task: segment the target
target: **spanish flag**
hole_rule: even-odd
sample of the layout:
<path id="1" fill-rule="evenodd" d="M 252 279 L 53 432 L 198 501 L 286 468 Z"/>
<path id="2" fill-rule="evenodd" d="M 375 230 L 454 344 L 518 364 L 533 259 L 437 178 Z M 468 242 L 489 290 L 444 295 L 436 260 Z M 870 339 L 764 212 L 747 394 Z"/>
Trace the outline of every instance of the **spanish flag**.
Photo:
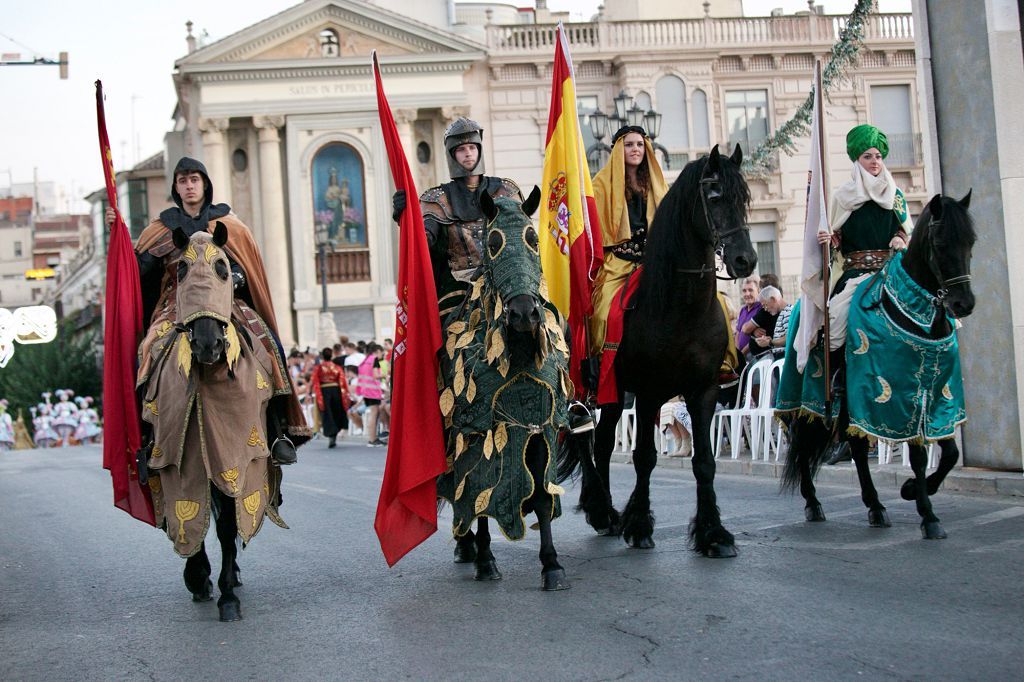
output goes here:
<path id="1" fill-rule="evenodd" d="M 553 72 L 552 93 L 545 148 L 540 216 L 540 257 L 550 300 L 569 321 L 572 344 L 570 375 L 577 390 L 581 394 L 580 363 L 588 351 L 586 318 L 592 313 L 592 297 L 593 280 L 601 264 L 601 233 L 587 159 L 577 116 L 573 69 L 564 29 L 560 21 L 558 25 Z"/>

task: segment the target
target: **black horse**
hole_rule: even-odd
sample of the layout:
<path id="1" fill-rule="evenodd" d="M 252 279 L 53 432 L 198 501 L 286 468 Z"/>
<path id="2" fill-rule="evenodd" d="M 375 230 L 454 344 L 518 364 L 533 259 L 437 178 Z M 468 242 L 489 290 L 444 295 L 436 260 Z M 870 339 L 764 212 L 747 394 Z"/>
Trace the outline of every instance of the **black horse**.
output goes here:
<path id="1" fill-rule="evenodd" d="M 655 215 L 646 246 L 641 281 L 626 307 L 623 335 L 614 363 L 619 393 L 618 403 L 602 405 L 596 436 L 594 463 L 583 460 L 583 481 L 580 502 L 590 524 L 602 535 L 621 535 L 634 548 L 653 548 L 654 517 L 650 510 L 649 481 L 656 463 L 655 426 L 660 406 L 673 396 L 682 395 L 693 420 L 693 469 L 697 484 L 697 512 L 690 525 L 691 547 L 706 556 L 727 557 L 736 555 L 733 536 L 722 526 L 713 485 L 715 466 L 710 439 L 710 426 L 718 394 L 719 370 L 728 345 L 728 326 L 717 298 L 716 254 L 720 256 L 731 279 L 751 274 L 757 261 L 745 222 L 751 194 L 739 169 L 743 154 L 738 144 L 731 158 L 720 155 L 716 145 L 708 156 L 689 163 L 664 198 Z M 632 456 L 638 482 L 620 518 L 612 503 L 609 476 L 615 429 L 623 410 L 623 390 L 636 395 L 636 426 L 639 436 Z"/>
<path id="2" fill-rule="evenodd" d="M 973 313 L 975 298 L 970 285 L 970 262 L 976 234 L 968 211 L 971 193 L 959 200 L 935 194 L 918 219 L 901 265 L 908 276 L 932 296 L 935 308 L 931 326 L 927 329 L 911 320 L 885 293 L 880 298 L 886 315 L 901 329 L 928 340 L 944 339 L 953 333 L 948 314 L 960 319 Z M 831 433 L 822 420 L 800 416 L 794 419 L 791 430 L 791 442 L 781 481 L 784 490 L 799 489 L 805 501 L 805 518 L 813 523 L 827 520 L 816 495 L 813 480 L 824 459 Z M 943 539 L 946 534 L 932 508 L 929 496 L 935 493 L 960 456 L 954 439 L 940 440 L 941 456 L 936 472 L 926 477 L 927 451 L 920 441 L 909 441 L 909 460 L 915 477 L 905 482 L 901 489 L 901 498 L 916 501 L 917 510 L 922 519 L 921 528 L 924 539 Z M 849 444 L 861 488 L 862 500 L 868 508 L 868 524 L 873 527 L 890 527 L 891 522 L 873 484 L 868 464 L 869 440 L 861 436 L 842 434 Z"/>

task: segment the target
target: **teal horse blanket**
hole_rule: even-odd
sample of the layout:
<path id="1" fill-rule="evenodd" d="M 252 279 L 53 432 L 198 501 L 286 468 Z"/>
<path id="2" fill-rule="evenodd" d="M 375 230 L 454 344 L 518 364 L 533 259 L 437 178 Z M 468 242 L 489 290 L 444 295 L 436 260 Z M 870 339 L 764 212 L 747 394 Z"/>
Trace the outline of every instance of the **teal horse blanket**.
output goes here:
<path id="1" fill-rule="evenodd" d="M 953 437 L 956 427 L 966 421 L 961 368 L 954 319 L 948 318 L 952 333 L 934 341 L 898 327 L 880 303 L 883 295 L 925 332 L 930 331 L 938 303 L 935 297 L 912 280 L 902 266 L 903 253 L 896 253 L 879 274 L 859 284 L 851 300 L 845 350 L 847 369 L 847 398 L 851 431 L 857 434 L 894 441 L 929 442 Z M 824 418 L 824 358 L 820 344 L 813 351 L 803 374 L 798 371 L 792 345 L 799 326 L 799 305 L 794 309 L 788 333 L 786 359 L 775 405 L 777 414 L 798 412 Z M 838 416 L 838 405 L 832 405 L 832 418 Z"/>

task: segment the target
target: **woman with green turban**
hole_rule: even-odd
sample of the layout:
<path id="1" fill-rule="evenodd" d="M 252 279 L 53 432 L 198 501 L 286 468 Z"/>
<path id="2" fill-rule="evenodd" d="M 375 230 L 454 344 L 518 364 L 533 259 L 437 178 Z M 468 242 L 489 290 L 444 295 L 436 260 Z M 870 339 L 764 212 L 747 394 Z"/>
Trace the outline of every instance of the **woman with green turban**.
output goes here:
<path id="1" fill-rule="evenodd" d="M 819 234 L 819 242 L 824 243 L 831 239 L 842 257 L 842 274 L 833 289 L 830 301 L 830 327 L 831 349 L 836 350 L 844 344 L 849 300 L 860 281 L 880 270 L 892 251 L 906 248 L 912 226 L 903 192 L 896 187 L 893 177 L 884 164 L 889 148 L 886 134 L 872 125 L 862 124 L 851 129 L 847 136 L 847 153 L 853 163 L 851 179 L 833 193 L 830 212 L 833 235 Z"/>
<path id="2" fill-rule="evenodd" d="M 847 136 L 847 153 L 853 163 L 851 179 L 833 193 L 830 213 L 833 235 L 819 234 L 819 243 L 831 241 L 842 257 L 841 275 L 833 288 L 829 303 L 830 335 L 830 365 L 834 372 L 845 367 L 845 344 L 850 301 L 859 283 L 880 270 L 894 250 L 902 250 L 906 248 L 912 226 L 903 193 L 896 186 L 892 176 L 883 163 L 889 150 L 886 134 L 874 126 L 863 124 L 851 129 Z M 833 441 L 825 457 L 827 463 L 832 464 L 849 457 L 849 447 L 842 441 Z M 836 433 L 845 432 L 848 416 L 843 408 Z M 844 379 L 836 381 L 836 388 L 842 390 Z"/>

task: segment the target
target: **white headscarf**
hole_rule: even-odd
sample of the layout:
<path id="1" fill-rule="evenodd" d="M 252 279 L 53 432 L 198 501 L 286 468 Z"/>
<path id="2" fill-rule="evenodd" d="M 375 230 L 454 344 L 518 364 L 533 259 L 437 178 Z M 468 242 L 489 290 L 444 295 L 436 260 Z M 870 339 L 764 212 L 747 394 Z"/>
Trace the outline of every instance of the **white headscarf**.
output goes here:
<path id="1" fill-rule="evenodd" d="M 883 166 L 878 176 L 873 176 L 863 168 L 859 162 L 854 162 L 850 180 L 833 193 L 831 211 L 831 229 L 838 232 L 853 212 L 867 202 L 872 201 L 885 210 L 893 210 L 897 189 L 894 180 L 888 169 Z"/>

